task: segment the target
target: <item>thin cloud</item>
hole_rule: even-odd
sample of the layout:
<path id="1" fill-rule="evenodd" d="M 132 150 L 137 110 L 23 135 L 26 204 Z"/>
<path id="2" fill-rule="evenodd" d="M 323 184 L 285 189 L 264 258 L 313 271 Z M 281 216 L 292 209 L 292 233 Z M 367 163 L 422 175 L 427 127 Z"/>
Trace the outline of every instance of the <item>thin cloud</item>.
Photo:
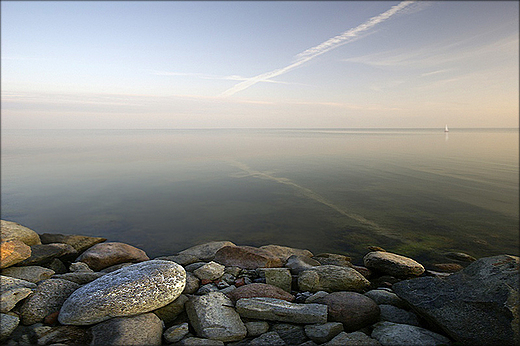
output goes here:
<path id="1" fill-rule="evenodd" d="M 370 29 L 380 23 L 386 20 L 416 1 L 404 1 L 394 6 L 385 12 L 369 19 L 369 20 L 362 24 L 330 39 L 314 47 L 308 49 L 296 56 L 296 61 L 285 67 L 268 72 L 262 74 L 248 79 L 223 92 L 219 97 L 225 97 L 230 96 L 238 92 L 246 89 L 259 82 L 266 82 L 272 78 L 279 76 L 313 59 L 318 56 L 352 41 L 359 37 L 360 34 Z"/>
<path id="2" fill-rule="evenodd" d="M 186 73 L 178 72 L 158 71 L 154 71 L 153 74 L 160 76 L 185 76 L 198 78 L 210 80 L 222 80 L 245 81 L 250 79 L 248 78 L 237 75 L 223 76 L 207 74 L 199 73 Z M 280 84 L 294 84 L 296 83 L 281 82 L 283 81 L 266 80 L 265 82 Z"/>

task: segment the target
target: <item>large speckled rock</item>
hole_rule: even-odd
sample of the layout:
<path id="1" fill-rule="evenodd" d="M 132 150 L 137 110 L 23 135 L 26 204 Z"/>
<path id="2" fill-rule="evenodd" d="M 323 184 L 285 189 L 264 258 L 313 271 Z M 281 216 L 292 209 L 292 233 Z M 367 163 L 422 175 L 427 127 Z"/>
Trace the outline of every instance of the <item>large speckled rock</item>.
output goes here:
<path id="1" fill-rule="evenodd" d="M 21 262 L 31 256 L 31 248 L 23 242 L 19 240 L 9 240 L 7 241 L 2 241 L 0 244 L 0 268 L 6 268 L 12 266 Z"/>
<path id="2" fill-rule="evenodd" d="M 277 245 L 266 245 L 259 248 L 270 252 L 279 258 L 284 264 L 290 256 L 295 255 L 307 257 L 311 257 L 314 255 L 308 250 L 289 247 Z"/>
<path id="3" fill-rule="evenodd" d="M 2 220 L 0 222 L 0 238 L 4 241 L 13 240 L 17 240 L 21 241 L 27 245 L 31 246 L 32 245 L 41 244 L 40 238 L 36 232 L 30 229 L 15 222 Z"/>
<path id="4" fill-rule="evenodd" d="M 237 341 L 245 338 L 247 332 L 246 328 L 234 308 L 230 299 L 220 292 L 211 292 L 205 295 L 192 297 L 186 304 L 186 310 L 191 324 L 199 337 L 226 342 Z"/>
<path id="5" fill-rule="evenodd" d="M 298 285 L 301 291 L 308 291 L 312 292 L 323 291 L 329 292 L 340 291 L 362 291 L 366 289 L 370 286 L 370 282 L 361 274 L 357 271 L 349 267 L 330 265 L 321 265 L 301 272 L 298 277 Z"/>
<path id="6" fill-rule="evenodd" d="M 319 323 L 323 323 L 327 322 L 327 306 L 320 304 L 301 304 L 291 303 L 284 300 L 271 298 L 241 298 L 236 303 L 236 309 L 240 316 L 246 318 L 284 322 L 308 324 Z"/>
<path id="7" fill-rule="evenodd" d="M 94 237 L 79 235 L 71 235 L 55 234 L 45 233 L 40 235 L 41 242 L 44 244 L 55 243 L 63 243 L 68 244 L 75 248 L 78 253 L 82 253 L 89 248 L 99 243 L 106 241 L 105 238 L 98 237 Z"/>
<path id="8" fill-rule="evenodd" d="M 397 277 L 403 277 L 418 276 L 424 273 L 425 269 L 421 264 L 410 258 L 392 253 L 379 251 L 368 252 L 363 259 L 365 266 L 369 269 L 373 270 Z"/>
<path id="9" fill-rule="evenodd" d="M 59 311 L 63 303 L 80 285 L 63 279 L 48 279 L 39 283 L 38 286 L 32 295 L 26 299 L 21 308 L 21 320 L 23 325 L 29 325 L 40 322 L 49 314 Z"/>
<path id="10" fill-rule="evenodd" d="M 217 251 L 214 260 L 226 266 L 234 266 L 246 269 L 268 268 L 275 267 L 282 267 L 282 262 L 279 257 L 275 256 L 270 252 L 259 248 L 248 246 L 226 246 Z"/>
<path id="11" fill-rule="evenodd" d="M 143 250 L 124 243 L 114 242 L 109 242 L 107 243 L 100 243 L 93 246 L 81 254 L 76 260 L 76 262 L 80 261 L 86 263 L 89 267 L 95 271 L 99 271 L 110 266 L 127 262 L 140 262 L 149 260 L 149 258 Z"/>
<path id="12" fill-rule="evenodd" d="M 375 325 L 371 335 L 371 337 L 379 341 L 383 346 L 390 345 L 450 345 L 451 341 L 444 336 L 423 328 L 415 326 L 390 322 L 380 322 Z M 493 344 L 478 343 L 473 345 L 491 345 Z"/>
<path id="13" fill-rule="evenodd" d="M 161 345 L 163 326 L 161 321 L 154 313 L 146 313 L 141 315 L 126 317 L 118 317 L 99 323 L 91 328 L 93 338 L 91 344 L 101 346 L 108 345 L 119 346 L 134 345 Z"/>
<path id="14" fill-rule="evenodd" d="M 32 289 L 36 289 L 37 285 L 28 281 L 9 277 L 1 275 L 0 278 L 0 312 L 4 313 L 10 311 L 20 301 L 24 299 L 32 293 Z"/>
<path id="15" fill-rule="evenodd" d="M 115 317 L 129 316 L 152 311 L 168 304 L 175 300 L 180 295 L 184 288 L 186 277 L 184 268 L 172 261 L 152 260 L 128 266 L 107 274 L 87 284 L 74 292 L 65 302 L 60 310 L 59 319 L 60 323 L 74 325 L 88 325 L 100 322 Z"/>
<path id="16" fill-rule="evenodd" d="M 35 283 L 40 282 L 38 281 L 45 280 L 51 278 L 51 276 L 55 274 L 53 270 L 39 266 L 24 266 L 22 267 L 12 267 L 2 270 L 2 275 L 3 275 L 20 279 Z"/>
<path id="17" fill-rule="evenodd" d="M 214 241 L 194 246 L 184 250 L 178 253 L 177 256 L 192 256 L 197 258 L 200 260 L 208 262 L 214 260 L 215 255 L 217 251 L 226 246 L 236 246 L 235 244 L 229 241 Z"/>
<path id="18" fill-rule="evenodd" d="M 520 260 L 518 256 L 501 255 L 490 257 L 482 258 L 470 264 L 466 268 L 443 279 L 432 277 L 423 277 L 402 281 L 394 284 L 393 289 L 396 294 L 405 301 L 422 317 L 441 328 L 450 336 L 463 345 L 520 345 L 520 309 Z"/>

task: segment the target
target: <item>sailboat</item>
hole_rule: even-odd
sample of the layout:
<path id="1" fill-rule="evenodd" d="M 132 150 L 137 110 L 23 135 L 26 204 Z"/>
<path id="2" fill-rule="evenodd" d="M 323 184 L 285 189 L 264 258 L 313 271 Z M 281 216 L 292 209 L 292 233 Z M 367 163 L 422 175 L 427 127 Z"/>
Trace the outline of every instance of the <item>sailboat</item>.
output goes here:
<path id="1" fill-rule="evenodd" d="M 449 130 L 447 124 L 446 124 L 444 132 L 449 132 Z"/>

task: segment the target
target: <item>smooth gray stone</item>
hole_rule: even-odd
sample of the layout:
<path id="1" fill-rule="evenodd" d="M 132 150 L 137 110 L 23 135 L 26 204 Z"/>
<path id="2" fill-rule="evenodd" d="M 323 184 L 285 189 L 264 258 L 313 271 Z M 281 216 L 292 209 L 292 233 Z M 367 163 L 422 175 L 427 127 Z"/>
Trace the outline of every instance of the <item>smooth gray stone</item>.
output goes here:
<path id="1" fill-rule="evenodd" d="M 2 313 L 0 313 L 0 340 L 4 340 L 5 339 L 15 330 L 19 323 L 19 318 L 16 316 L 11 315 Z"/>
<path id="2" fill-rule="evenodd" d="M 319 344 L 324 343 L 329 341 L 344 330 L 343 328 L 343 324 L 339 322 L 326 322 L 328 323 L 307 325 L 305 327 L 305 334 L 313 341 Z"/>
<path id="3" fill-rule="evenodd" d="M 185 287 L 186 274 L 183 267 L 174 262 L 157 260 L 151 260 L 131 265 L 105 275 L 83 286 L 77 290 L 66 300 L 61 309 L 58 319 L 60 323 L 74 325 L 88 325 L 100 322 L 115 317 L 129 316 L 152 311 L 168 304 L 175 300 L 181 293 Z"/>
<path id="4" fill-rule="evenodd" d="M 21 308 L 21 320 L 23 325 L 30 325 L 38 322 L 42 322 L 46 316 L 59 310 L 67 298 L 76 290 L 81 286 L 76 283 L 67 280 L 51 278 L 40 282 L 32 295 L 26 299 Z"/>
<path id="5" fill-rule="evenodd" d="M 327 306 L 320 304 L 301 304 L 291 303 L 284 300 L 272 298 L 264 298 L 257 297 L 253 298 L 245 298 L 239 299 L 236 303 L 236 309 L 241 317 L 284 322 L 309 324 L 316 323 L 325 323 L 327 320 Z"/>
<path id="6" fill-rule="evenodd" d="M 91 329 L 93 339 L 90 345 L 101 345 L 99 346 L 112 345 L 114 346 L 119 345 L 123 346 L 130 345 L 161 345 L 162 339 L 163 323 L 154 313 L 146 313 L 137 316 L 121 317 L 113 318 L 95 325 Z"/>
<path id="7" fill-rule="evenodd" d="M 16 304 L 20 301 L 24 299 L 32 293 L 32 289 L 34 289 L 38 286 L 36 284 L 28 281 L 14 278 L 2 275 L 0 275 L 0 312 L 4 313 L 9 311 L 14 308 Z"/>
<path id="8" fill-rule="evenodd" d="M 265 321 L 252 321 L 248 322 L 245 322 L 244 325 L 246 326 L 247 332 L 247 336 L 250 337 L 255 337 L 265 333 L 269 330 L 269 323 Z"/>
<path id="9" fill-rule="evenodd" d="M 178 253 L 177 255 L 190 255 L 194 256 L 203 261 L 212 261 L 214 258 L 217 251 L 226 246 L 236 246 L 235 244 L 229 241 L 213 241 L 215 242 L 210 242 L 194 246 L 184 250 Z"/>
<path id="10" fill-rule="evenodd" d="M 205 264 L 193 271 L 193 274 L 197 277 L 202 280 L 208 280 L 212 281 L 217 279 L 221 277 L 224 273 L 225 266 L 222 265 L 213 261 L 210 262 L 206 264 Z"/>
<path id="11" fill-rule="evenodd" d="M 330 265 L 321 265 L 301 272 L 298 276 L 298 286 L 301 291 L 308 291 L 312 292 L 323 291 L 329 292 L 342 291 L 362 291 L 366 289 L 370 286 L 370 282 L 356 270 L 349 267 Z"/>
<path id="12" fill-rule="evenodd" d="M 431 277 L 424 277 L 398 282 L 393 285 L 394 292 L 409 304 L 417 314 L 443 329 L 451 337 L 462 344 L 475 345 L 518 345 L 520 341 L 520 334 L 518 318 L 519 295 L 520 289 L 519 256 L 501 255 L 490 257 L 482 258 L 472 263 L 462 270 L 443 279 Z"/>
<path id="13" fill-rule="evenodd" d="M 390 345 L 447 345 L 452 344 L 450 340 L 444 336 L 423 328 L 415 326 L 390 322 L 380 322 L 375 325 L 371 335 L 371 337 L 379 341 L 383 346 Z"/>
<path id="14" fill-rule="evenodd" d="M 237 341 L 245 338 L 247 332 L 246 328 L 234 308 L 231 300 L 223 294 L 219 292 L 211 292 L 202 296 L 193 296 L 185 305 L 187 314 L 191 324 L 198 336 L 205 338 L 226 342 Z"/>

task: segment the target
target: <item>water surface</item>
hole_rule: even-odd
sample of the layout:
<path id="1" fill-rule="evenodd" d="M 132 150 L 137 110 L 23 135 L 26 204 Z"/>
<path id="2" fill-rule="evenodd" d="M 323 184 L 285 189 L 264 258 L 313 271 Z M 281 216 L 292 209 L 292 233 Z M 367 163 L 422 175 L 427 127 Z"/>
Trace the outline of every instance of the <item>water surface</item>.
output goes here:
<path id="1" fill-rule="evenodd" d="M 504 253 L 518 254 L 519 236 L 519 194 L 518 129 L 453 129 L 446 135 L 442 129 L 346 129 L 213 130 L 2 130 L 1 219 L 16 221 L 41 233 L 81 234 L 106 237 L 111 241 L 127 242 L 145 250 L 151 258 L 173 253 L 198 243 L 214 240 L 231 240 L 237 244 L 258 246 L 272 243 L 309 249 L 315 253 L 333 252 L 351 255 L 354 263 L 360 263 L 368 245 L 376 245 L 427 263 L 446 261 L 441 254 L 446 251 L 462 251 L 478 257 Z"/>

